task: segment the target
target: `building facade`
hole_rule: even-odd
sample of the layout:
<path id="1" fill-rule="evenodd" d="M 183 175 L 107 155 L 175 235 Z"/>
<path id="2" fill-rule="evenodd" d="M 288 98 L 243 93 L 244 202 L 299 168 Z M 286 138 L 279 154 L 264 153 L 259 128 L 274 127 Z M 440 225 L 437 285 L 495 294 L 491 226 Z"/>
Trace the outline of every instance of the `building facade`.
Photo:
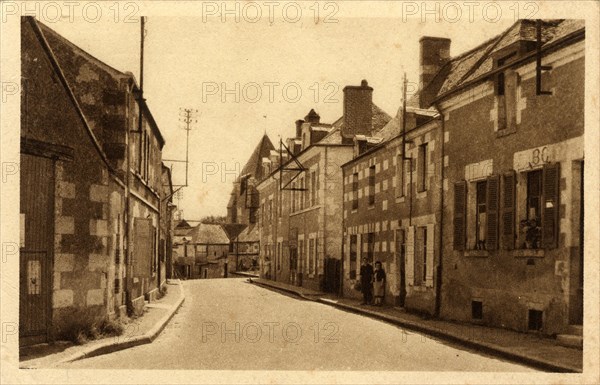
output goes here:
<path id="1" fill-rule="evenodd" d="M 403 117 L 402 110 L 386 127 L 372 137 L 357 137 L 355 143 L 354 158 L 342 166 L 344 191 L 344 295 L 357 298 L 363 297 L 355 288 L 360 279 L 360 265 L 364 257 L 371 264 L 380 261 L 386 274 L 385 302 L 423 313 L 435 314 L 436 302 L 439 279 L 435 275 L 440 257 L 441 208 L 440 204 L 441 184 L 441 126 L 436 111 L 410 108 Z M 403 118 L 407 120 L 403 130 L 402 123 Z"/>
<path id="2" fill-rule="evenodd" d="M 296 121 L 296 135 L 286 141 L 285 150 L 279 159 L 277 153 L 263 160 L 265 169 L 271 170 L 270 175 L 258 184 L 260 201 L 259 224 L 261 253 L 260 258 L 260 276 L 266 278 L 318 290 L 339 293 L 341 289 L 342 222 L 343 214 L 342 200 L 343 192 L 343 178 L 339 167 L 352 157 L 354 136 L 362 134 L 370 135 L 374 131 L 380 130 L 392 118 L 372 103 L 372 89 L 364 80 L 360 86 L 349 86 L 344 88 L 344 116 L 332 124 L 321 123 L 319 115 L 312 109 L 304 119 Z"/>
<path id="3" fill-rule="evenodd" d="M 443 282 L 441 315 L 447 318 L 551 335 L 568 332 L 570 325 L 581 325 L 583 310 L 583 230 L 584 106 L 584 23 L 577 20 L 543 21 L 540 26 L 541 37 L 539 53 L 536 49 L 536 21 L 520 20 L 503 34 L 450 61 L 448 65 L 451 69 L 429 91 L 443 117 L 444 131 L 444 179 Z M 537 74 L 537 58 L 548 68 Z"/>
<path id="4" fill-rule="evenodd" d="M 138 105 L 135 81 L 131 75 L 117 71 L 90 55 L 31 17 L 23 17 L 21 26 L 22 50 L 22 80 L 21 151 L 22 155 L 21 182 L 21 306 L 20 314 L 21 344 L 27 344 L 61 338 L 72 322 L 121 316 L 136 306 L 134 298 L 147 294 L 160 284 L 158 273 L 139 288 L 138 295 L 132 295 L 133 287 L 128 279 L 135 265 L 127 243 L 129 227 L 134 222 L 128 209 L 133 189 L 128 188 L 128 158 L 134 150 L 130 148 L 131 110 Z M 155 124 L 151 134 L 153 162 L 148 164 L 148 175 L 158 175 L 158 180 L 152 180 L 150 185 L 156 192 L 156 201 L 160 201 L 160 151 L 164 142 Z M 136 263 L 151 266 L 154 256 L 151 252 L 136 255 Z M 152 244 L 152 234 L 148 233 L 148 250 L 158 250 L 157 242 Z M 152 120 L 146 105 L 142 103 L 145 120 Z M 143 196 L 143 189 L 138 189 L 136 194 Z"/>

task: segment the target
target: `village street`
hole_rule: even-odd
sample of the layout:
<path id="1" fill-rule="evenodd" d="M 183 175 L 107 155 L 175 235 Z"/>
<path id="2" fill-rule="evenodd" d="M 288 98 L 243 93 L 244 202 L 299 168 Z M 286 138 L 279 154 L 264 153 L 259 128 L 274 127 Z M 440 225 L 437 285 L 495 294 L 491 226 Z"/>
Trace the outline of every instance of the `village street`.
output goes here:
<path id="1" fill-rule="evenodd" d="M 432 339 L 373 319 L 349 313 L 321 304 L 289 297 L 248 283 L 243 279 L 207 279 L 185 281 L 186 298 L 183 305 L 158 338 L 152 343 L 113 353 L 74 362 L 61 367 L 70 369 L 83 368 L 144 369 L 319 370 L 480 371 L 528 371 L 532 369 L 468 351 Z"/>

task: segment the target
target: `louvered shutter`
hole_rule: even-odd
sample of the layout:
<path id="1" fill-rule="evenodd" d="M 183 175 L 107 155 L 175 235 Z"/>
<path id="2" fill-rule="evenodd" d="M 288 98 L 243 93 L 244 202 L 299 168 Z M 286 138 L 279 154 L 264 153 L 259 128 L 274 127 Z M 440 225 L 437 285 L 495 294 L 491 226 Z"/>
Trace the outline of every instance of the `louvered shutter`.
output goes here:
<path id="1" fill-rule="evenodd" d="M 516 176 L 514 171 L 506 173 L 503 177 L 502 216 L 502 247 L 505 249 L 510 250 L 514 249 L 515 241 L 515 205 L 516 195 L 515 197 L 516 189 Z"/>
<path id="2" fill-rule="evenodd" d="M 414 270 L 415 248 L 415 226 L 409 226 L 408 229 L 406 243 L 406 279 L 408 284 L 414 285 Z"/>
<path id="3" fill-rule="evenodd" d="M 454 184 L 454 216 L 453 220 L 454 234 L 454 250 L 465 250 L 466 228 L 466 190 L 467 186 L 465 181 L 459 181 Z"/>
<path id="4" fill-rule="evenodd" d="M 543 183 L 542 216 L 542 244 L 544 248 L 556 248 L 558 243 L 558 225 L 559 203 L 559 186 L 560 176 L 558 163 L 544 165 L 543 171 Z"/>
<path id="5" fill-rule="evenodd" d="M 435 224 L 427 224 L 427 235 L 426 256 L 425 254 L 426 262 L 426 279 L 425 283 L 427 287 L 433 287 L 433 282 L 434 260 L 434 256 Z"/>
<path id="6" fill-rule="evenodd" d="M 487 196 L 486 203 L 487 217 L 486 248 L 488 250 L 496 250 L 498 246 L 498 223 L 499 189 L 499 175 L 488 177 L 487 184 Z"/>

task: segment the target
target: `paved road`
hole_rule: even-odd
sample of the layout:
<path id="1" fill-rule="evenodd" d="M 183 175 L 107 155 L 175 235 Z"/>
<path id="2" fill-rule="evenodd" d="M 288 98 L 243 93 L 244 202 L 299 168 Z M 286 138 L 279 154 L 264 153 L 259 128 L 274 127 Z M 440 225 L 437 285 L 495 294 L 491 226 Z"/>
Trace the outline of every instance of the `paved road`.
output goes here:
<path id="1" fill-rule="evenodd" d="M 185 282 L 186 300 L 164 331 L 153 343 L 64 365 L 65 368 L 181 369 L 284 370 L 344 370 L 511 371 L 531 371 L 532 369 L 448 345 L 413 332 L 406 332 L 395 326 L 362 316 L 342 311 L 326 305 L 296 299 L 247 283 L 242 279 L 189 280 Z"/>

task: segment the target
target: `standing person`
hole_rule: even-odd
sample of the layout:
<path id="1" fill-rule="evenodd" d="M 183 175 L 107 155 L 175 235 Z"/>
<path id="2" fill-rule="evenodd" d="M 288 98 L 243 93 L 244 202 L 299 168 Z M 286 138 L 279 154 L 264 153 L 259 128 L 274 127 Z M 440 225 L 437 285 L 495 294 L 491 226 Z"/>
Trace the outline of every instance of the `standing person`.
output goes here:
<path id="1" fill-rule="evenodd" d="M 375 262 L 375 268 L 373 276 L 373 282 L 375 302 L 374 304 L 377 306 L 382 306 L 385 293 L 386 274 L 382 268 L 382 265 L 380 261 Z"/>
<path id="2" fill-rule="evenodd" d="M 363 258 L 360 270 L 361 282 L 361 288 L 363 295 L 363 305 L 371 304 L 372 300 L 372 289 L 373 269 L 372 265 L 368 262 L 367 258 Z"/>

